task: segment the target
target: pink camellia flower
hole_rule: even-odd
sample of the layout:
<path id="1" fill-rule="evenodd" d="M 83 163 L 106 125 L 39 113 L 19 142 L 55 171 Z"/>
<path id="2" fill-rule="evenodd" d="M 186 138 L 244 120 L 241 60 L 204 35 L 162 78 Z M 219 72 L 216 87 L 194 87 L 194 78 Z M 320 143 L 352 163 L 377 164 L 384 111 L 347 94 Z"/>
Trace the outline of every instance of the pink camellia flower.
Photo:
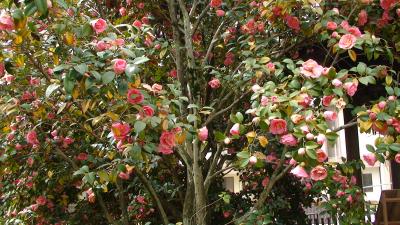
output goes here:
<path id="1" fill-rule="evenodd" d="M 76 157 L 77 160 L 82 161 L 89 159 L 88 158 L 88 154 L 84 153 L 79 153 Z"/>
<path id="2" fill-rule="evenodd" d="M 297 166 L 293 169 L 292 169 L 290 173 L 294 175 L 299 178 L 308 178 L 309 176 L 305 169 L 301 166 L 299 165 Z"/>
<path id="3" fill-rule="evenodd" d="M 92 189 L 92 188 L 89 189 L 85 191 L 85 192 L 87 199 L 90 203 L 94 203 L 95 201 L 95 194 Z"/>
<path id="4" fill-rule="evenodd" d="M 119 10 L 120 15 L 122 16 L 126 16 L 127 12 L 126 8 L 125 7 L 121 7 Z"/>
<path id="5" fill-rule="evenodd" d="M 262 89 L 261 88 L 258 84 L 257 84 L 254 84 L 251 89 L 252 89 L 253 92 L 257 92 Z"/>
<path id="6" fill-rule="evenodd" d="M 125 67 L 126 69 L 127 64 L 126 60 L 122 59 L 116 59 L 114 62 L 113 69 L 116 74 L 121 74 L 125 72 Z"/>
<path id="7" fill-rule="evenodd" d="M 119 178 L 123 180 L 129 180 L 130 176 L 128 173 L 120 172 L 118 175 Z"/>
<path id="8" fill-rule="evenodd" d="M 347 22 L 349 21 L 343 20 L 340 25 L 343 29 L 348 30 L 350 27 L 349 23 Z"/>
<path id="9" fill-rule="evenodd" d="M 173 153 L 173 151 L 171 147 L 160 144 L 158 147 L 158 150 L 161 154 L 168 155 Z"/>
<path id="10" fill-rule="evenodd" d="M 142 16 L 141 22 L 144 24 L 149 25 L 150 23 L 149 17 L 145 16 L 143 18 Z"/>
<path id="11" fill-rule="evenodd" d="M 357 37 L 352 34 L 346 34 L 344 35 L 343 35 L 339 41 L 339 47 L 342 49 L 347 49 L 345 50 L 353 48 L 356 42 L 357 38 Z"/>
<path id="12" fill-rule="evenodd" d="M 333 99 L 334 97 L 334 95 L 330 95 L 328 96 L 324 96 L 322 99 L 322 105 L 326 107 L 328 107 Z"/>
<path id="13" fill-rule="evenodd" d="M 91 22 L 92 27 L 97 34 L 99 34 L 103 32 L 107 29 L 107 24 L 105 20 L 100 18 L 100 19 L 95 20 Z"/>
<path id="14" fill-rule="evenodd" d="M 345 194 L 345 192 L 341 190 L 338 190 L 336 194 L 337 197 L 343 197 Z"/>
<path id="15" fill-rule="evenodd" d="M 325 145 L 327 143 L 327 139 L 325 135 L 323 134 L 318 134 L 317 137 L 317 143 L 321 145 Z"/>
<path id="16" fill-rule="evenodd" d="M 206 141 L 208 137 L 208 131 L 207 127 L 203 127 L 201 128 L 200 128 L 198 133 L 198 137 L 200 141 Z"/>
<path id="17" fill-rule="evenodd" d="M 160 145 L 164 145 L 162 146 L 172 148 L 176 145 L 175 140 L 175 133 L 172 131 L 163 131 L 160 137 Z"/>
<path id="18" fill-rule="evenodd" d="M 332 38 L 339 38 L 340 36 L 338 32 L 334 31 L 331 35 Z"/>
<path id="19" fill-rule="evenodd" d="M 100 52 L 103 51 L 104 51 L 110 48 L 111 46 L 111 45 L 103 41 L 98 41 L 96 44 L 96 50 Z"/>
<path id="20" fill-rule="evenodd" d="M 154 111 L 152 107 L 147 105 L 146 106 L 142 106 L 144 107 L 142 108 L 145 115 L 146 116 L 150 117 L 154 115 Z"/>
<path id="21" fill-rule="evenodd" d="M 305 108 L 309 106 L 312 102 L 312 100 L 310 96 L 306 93 L 301 93 L 298 97 L 298 104 L 304 107 Z"/>
<path id="22" fill-rule="evenodd" d="M 143 102 L 144 98 L 143 94 L 138 90 L 136 89 L 129 89 L 127 95 L 127 101 L 131 104 L 138 104 Z"/>
<path id="23" fill-rule="evenodd" d="M 298 18 L 294 16 L 287 15 L 284 19 L 285 19 L 286 23 L 291 29 L 295 30 L 295 32 L 299 32 L 300 30 L 300 22 Z"/>
<path id="24" fill-rule="evenodd" d="M 36 203 L 41 206 L 46 205 L 47 201 L 46 197 L 42 195 L 38 197 L 37 196 Z"/>
<path id="25" fill-rule="evenodd" d="M 396 8 L 396 13 L 399 18 L 400 16 L 400 8 L 398 8 L 397 10 Z"/>
<path id="26" fill-rule="evenodd" d="M 388 99 L 390 101 L 394 101 L 398 98 L 397 97 L 392 95 L 393 96 L 389 96 Z"/>
<path id="27" fill-rule="evenodd" d="M 223 17 L 225 15 L 225 11 L 221 10 L 216 10 L 216 15 L 219 17 Z"/>
<path id="28" fill-rule="evenodd" d="M 163 88 L 162 85 L 156 83 L 154 84 L 153 84 L 151 88 L 153 92 L 154 91 L 156 93 L 160 93 L 158 92 L 162 91 Z"/>
<path id="29" fill-rule="evenodd" d="M 358 82 L 346 82 L 343 86 L 349 96 L 354 96 L 355 92 L 356 93 L 358 86 Z"/>
<path id="30" fill-rule="evenodd" d="M 335 14 L 339 14 L 340 13 L 338 8 L 333 8 L 332 10 Z"/>
<path id="31" fill-rule="evenodd" d="M 113 43 L 114 45 L 119 46 L 123 46 L 125 44 L 125 40 L 121 38 L 118 38 L 114 40 Z"/>
<path id="32" fill-rule="evenodd" d="M 135 201 L 141 204 L 147 204 L 146 200 L 144 196 L 137 196 L 135 199 Z"/>
<path id="33" fill-rule="evenodd" d="M 305 77 L 318 78 L 320 77 L 324 68 L 321 66 L 315 61 L 311 59 L 308 60 L 302 64 L 302 66 L 300 69 L 301 75 L 302 73 Z"/>
<path id="34" fill-rule="evenodd" d="M 240 125 L 239 123 L 235 123 L 231 129 L 230 130 L 230 134 L 233 135 L 239 135 L 240 133 Z"/>
<path id="35" fill-rule="evenodd" d="M 326 24 L 328 30 L 336 30 L 337 28 L 337 24 L 335 22 L 331 21 L 327 22 L 327 26 Z"/>
<path id="36" fill-rule="evenodd" d="M 140 29 L 142 26 L 142 22 L 139 20 L 135 20 L 132 25 L 137 28 Z"/>
<path id="37" fill-rule="evenodd" d="M 354 27 L 349 27 L 351 28 L 347 29 L 348 32 L 356 37 L 361 37 L 362 35 L 362 34 L 358 27 L 352 26 Z"/>
<path id="38" fill-rule="evenodd" d="M 323 180 L 327 177 L 327 172 L 326 168 L 323 168 L 325 167 L 319 165 L 319 166 L 314 167 L 311 171 L 310 173 L 311 179 L 316 181 Z"/>
<path id="39" fill-rule="evenodd" d="M 131 129 L 129 125 L 130 124 L 119 122 L 115 123 L 113 123 L 111 128 L 112 134 L 113 132 L 114 139 L 119 141 L 121 140 L 125 140 L 129 134 Z"/>
<path id="40" fill-rule="evenodd" d="M 363 155 L 363 159 L 367 162 L 368 165 L 373 166 L 374 166 L 377 161 L 377 159 L 374 153 L 370 152 L 368 153 L 367 153 Z"/>
<path id="41" fill-rule="evenodd" d="M 211 0 L 210 2 L 210 6 L 214 8 L 219 8 L 222 4 L 222 0 Z"/>
<path id="42" fill-rule="evenodd" d="M 306 139 L 309 140 L 313 140 L 315 136 L 313 135 L 315 134 L 309 133 L 306 134 Z"/>
<path id="43" fill-rule="evenodd" d="M 317 157 L 317 161 L 322 163 L 325 162 L 328 157 L 327 153 L 321 149 L 319 149 L 316 151 Z"/>
<path id="44" fill-rule="evenodd" d="M 15 79 L 15 77 L 13 75 L 7 74 L 3 77 L 4 79 L 8 85 L 12 83 Z"/>
<path id="45" fill-rule="evenodd" d="M 269 129 L 271 133 L 276 135 L 285 134 L 287 131 L 287 122 L 283 119 L 272 119 L 270 122 L 270 124 Z"/>
<path id="46" fill-rule="evenodd" d="M 5 11 L 3 11 L 0 15 L 0 31 L 6 30 L 4 31 L 10 31 L 14 29 L 14 23 L 12 17 Z"/>
<path id="47" fill-rule="evenodd" d="M 338 79 L 334 79 L 333 81 L 332 79 L 332 85 L 336 87 L 341 87 L 343 83 Z"/>
<path id="48" fill-rule="evenodd" d="M 63 144 L 67 146 L 73 143 L 74 141 L 74 139 L 70 137 L 67 137 L 63 139 Z"/>
<path id="49" fill-rule="evenodd" d="M 325 111 L 323 115 L 326 120 L 329 121 L 335 121 L 337 118 L 337 113 L 333 111 Z"/>
<path id="50" fill-rule="evenodd" d="M 353 203 L 354 200 L 353 199 L 352 195 L 349 195 L 346 199 L 347 202 L 352 203 Z"/>
<path id="51" fill-rule="evenodd" d="M 34 159 L 31 157 L 30 157 L 27 159 L 27 163 L 29 167 L 32 167 L 34 162 Z"/>
<path id="52" fill-rule="evenodd" d="M 306 152 L 305 148 L 299 148 L 297 152 L 299 153 L 297 154 L 301 156 L 304 155 Z"/>
<path id="53" fill-rule="evenodd" d="M 29 144 L 34 145 L 38 145 L 39 143 L 38 138 L 37 140 L 37 135 L 36 131 L 32 130 L 28 132 L 26 136 L 26 140 Z"/>
<path id="54" fill-rule="evenodd" d="M 220 81 L 218 81 L 220 80 L 216 78 L 212 78 L 212 80 L 208 82 L 209 86 L 213 89 L 216 89 L 220 87 L 221 85 Z"/>
<path id="55" fill-rule="evenodd" d="M 293 136 L 295 135 L 290 134 L 286 134 L 286 135 L 281 136 L 280 143 L 288 146 L 296 146 L 298 143 L 297 139 Z"/>
<path id="56" fill-rule="evenodd" d="M 272 73 L 276 72 L 275 71 L 275 64 L 271 62 L 270 62 L 266 64 L 267 69 Z"/>
<path id="57" fill-rule="evenodd" d="M 385 108 L 387 103 L 384 101 L 380 101 L 378 104 L 378 108 L 382 110 Z"/>
<path id="58" fill-rule="evenodd" d="M 296 166 L 297 162 L 295 159 L 291 158 L 289 161 L 289 164 L 294 166 L 295 164 Z"/>
<path id="59" fill-rule="evenodd" d="M 400 165 L 400 153 L 398 153 L 396 154 L 394 160 L 395 158 L 396 163 L 399 163 Z"/>
<path id="60" fill-rule="evenodd" d="M 363 26 L 367 23 L 368 19 L 368 15 L 366 11 L 365 10 L 361 10 L 359 14 L 358 15 L 358 24 L 359 26 Z"/>
<path id="61" fill-rule="evenodd" d="M 269 100 L 268 97 L 264 96 L 262 96 L 261 99 L 261 105 L 264 106 L 268 105 Z"/>
<path id="62" fill-rule="evenodd" d="M 29 85 L 36 86 L 40 84 L 40 78 L 31 77 L 29 83 L 31 84 Z"/>
<path id="63" fill-rule="evenodd" d="M 300 129 L 304 135 L 305 134 L 310 133 L 309 127 L 306 125 L 304 125 L 300 127 Z"/>
<path id="64" fill-rule="evenodd" d="M 142 9 L 144 8 L 145 4 L 143 2 L 140 2 L 137 4 L 137 8 Z"/>

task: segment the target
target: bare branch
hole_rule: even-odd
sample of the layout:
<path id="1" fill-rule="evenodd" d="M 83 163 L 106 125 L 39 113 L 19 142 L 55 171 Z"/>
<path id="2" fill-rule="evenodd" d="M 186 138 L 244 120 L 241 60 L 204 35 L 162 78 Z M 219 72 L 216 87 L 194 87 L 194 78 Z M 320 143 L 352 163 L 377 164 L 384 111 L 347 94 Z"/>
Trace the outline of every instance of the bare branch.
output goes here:
<path id="1" fill-rule="evenodd" d="M 211 7 L 209 4 L 203 9 L 203 10 L 197 19 L 193 27 L 192 34 L 195 34 L 201 21 L 203 18 L 207 13 Z"/>
<path id="2" fill-rule="evenodd" d="M 162 222 L 164 225 L 168 225 L 169 223 L 168 218 L 163 207 L 161 202 L 156 192 L 153 187 L 149 181 L 142 172 L 138 169 L 139 170 L 135 170 L 135 172 L 138 176 L 141 181 L 149 193 L 153 201 L 156 205 L 160 214 L 162 221 Z"/>
<path id="3" fill-rule="evenodd" d="M 341 130 L 346 129 L 350 127 L 354 126 L 358 124 L 358 121 L 353 121 L 355 122 L 351 122 L 344 125 L 340 126 L 332 131 L 333 132 L 337 132 Z"/>
<path id="4" fill-rule="evenodd" d="M 209 57 L 213 48 L 215 43 L 217 42 L 220 31 L 221 33 L 222 28 L 225 23 L 225 20 L 223 20 L 218 27 L 214 34 L 212 39 L 210 43 L 206 54 L 202 63 L 203 68 L 206 64 L 207 64 L 208 60 Z"/>

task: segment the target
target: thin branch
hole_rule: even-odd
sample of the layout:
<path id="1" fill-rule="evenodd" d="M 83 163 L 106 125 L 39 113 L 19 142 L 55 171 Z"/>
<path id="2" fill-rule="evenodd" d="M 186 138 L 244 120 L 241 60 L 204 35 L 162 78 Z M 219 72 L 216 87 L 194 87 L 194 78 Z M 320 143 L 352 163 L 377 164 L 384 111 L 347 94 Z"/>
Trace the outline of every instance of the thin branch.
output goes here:
<path id="1" fill-rule="evenodd" d="M 189 13 L 189 16 L 192 17 L 196 10 L 197 6 L 199 3 L 199 1 L 198 0 L 194 0 L 192 6 L 192 7 Z"/>
<path id="2" fill-rule="evenodd" d="M 222 28 L 225 23 L 225 20 L 223 20 L 218 27 L 214 34 L 209 46 L 206 54 L 202 63 L 203 68 L 206 64 L 207 64 L 209 56 L 210 56 L 211 52 L 214 47 L 214 44 L 217 42 L 220 31 L 221 33 Z"/>
<path id="3" fill-rule="evenodd" d="M 76 163 L 63 152 L 57 147 L 55 149 L 58 155 L 59 155 L 65 160 L 70 163 L 72 167 L 74 170 L 78 170 L 79 168 Z"/>
<path id="4" fill-rule="evenodd" d="M 141 181 L 149 193 L 153 201 L 156 205 L 160 214 L 162 221 L 162 222 L 164 225 L 168 225 L 169 223 L 168 218 L 163 207 L 161 202 L 156 192 L 153 187 L 149 181 L 142 172 L 138 169 L 139 170 L 135 170 L 135 172 L 138 176 Z"/>
<path id="5" fill-rule="evenodd" d="M 116 224 L 115 220 L 113 218 L 108 211 L 107 207 L 106 206 L 103 198 L 102 197 L 101 192 L 100 194 L 97 190 L 96 192 L 96 196 L 100 205 L 100 206 L 102 209 L 109 224 Z"/>
<path id="6" fill-rule="evenodd" d="M 335 133 L 341 130 L 346 129 L 350 127 L 354 126 L 358 124 L 358 121 L 353 121 L 355 122 L 351 122 L 344 125 L 340 126 L 332 131 L 332 132 L 336 132 Z"/>
<path id="7" fill-rule="evenodd" d="M 192 35 L 196 33 L 197 30 L 199 25 L 200 25 L 201 21 L 206 14 L 209 10 L 212 7 L 208 4 L 203 10 L 197 19 L 193 27 L 192 34 Z"/>
<path id="8" fill-rule="evenodd" d="M 203 126 L 206 126 L 216 118 L 222 114 L 229 110 L 233 107 L 245 97 L 250 93 L 251 93 L 252 90 L 248 90 L 233 102 L 232 103 L 232 104 L 225 108 L 217 112 L 210 115 L 206 121 Z"/>
<path id="9" fill-rule="evenodd" d="M 212 179 L 226 171 L 231 169 L 235 168 L 235 165 L 230 165 L 232 166 L 228 166 L 216 172 L 212 175 L 206 178 L 205 183 L 205 187 L 207 183 L 212 181 Z"/>

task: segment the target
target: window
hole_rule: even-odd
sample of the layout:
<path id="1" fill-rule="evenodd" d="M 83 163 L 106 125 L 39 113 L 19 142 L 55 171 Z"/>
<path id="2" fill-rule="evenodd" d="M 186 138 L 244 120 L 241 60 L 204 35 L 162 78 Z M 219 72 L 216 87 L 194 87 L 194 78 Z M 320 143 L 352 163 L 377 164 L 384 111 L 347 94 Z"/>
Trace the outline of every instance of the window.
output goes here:
<path id="1" fill-rule="evenodd" d="M 225 189 L 230 191 L 233 192 L 234 192 L 234 177 L 225 177 L 224 179 L 224 183 Z"/>
<path id="2" fill-rule="evenodd" d="M 372 185 L 373 187 L 372 174 L 370 173 L 365 173 L 367 174 L 362 174 L 362 180 L 363 188 L 364 192 L 373 192 L 373 188 Z"/>

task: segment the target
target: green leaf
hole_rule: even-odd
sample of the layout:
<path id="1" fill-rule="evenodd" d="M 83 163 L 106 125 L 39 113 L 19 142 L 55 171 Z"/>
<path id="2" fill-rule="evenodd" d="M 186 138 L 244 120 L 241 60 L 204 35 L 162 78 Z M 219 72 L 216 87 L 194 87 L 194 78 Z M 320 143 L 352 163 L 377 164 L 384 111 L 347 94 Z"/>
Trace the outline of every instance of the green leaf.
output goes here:
<path id="1" fill-rule="evenodd" d="M 150 60 L 146 57 L 144 56 L 140 56 L 142 57 L 135 58 L 132 63 L 136 65 L 142 64 Z"/>
<path id="2" fill-rule="evenodd" d="M 250 158 L 250 154 L 249 151 L 242 151 L 238 153 L 237 154 L 238 159 L 239 158 L 246 159 Z"/>
<path id="3" fill-rule="evenodd" d="M 140 72 L 140 68 L 136 65 L 130 64 L 128 64 L 125 69 L 125 73 L 128 77 L 132 77 L 134 75 L 139 73 Z"/>
<path id="4" fill-rule="evenodd" d="M 366 71 L 367 66 L 366 65 L 365 63 L 359 63 L 357 67 L 357 71 L 360 75 L 364 75 Z"/>
<path id="5" fill-rule="evenodd" d="M 139 120 L 135 122 L 134 126 L 134 130 L 136 134 L 138 134 L 146 128 L 146 123 L 145 123 L 142 121 Z"/>
<path id="6" fill-rule="evenodd" d="M 387 95 L 393 95 L 394 93 L 394 89 L 391 87 L 387 86 L 385 88 L 387 93 L 389 94 Z"/>
<path id="7" fill-rule="evenodd" d="M 48 10 L 47 1 L 48 0 L 34 0 L 36 6 L 38 10 L 42 15 L 46 15 Z"/>
<path id="8" fill-rule="evenodd" d="M 56 89 L 60 87 L 60 85 L 58 84 L 54 84 L 56 83 L 49 85 L 46 90 L 45 93 L 46 98 L 50 97 L 50 96 Z"/>
<path id="9" fill-rule="evenodd" d="M 222 140 L 223 142 L 225 138 L 226 138 L 224 134 L 224 133 L 218 131 L 217 130 L 214 134 L 216 141 L 221 142 Z"/>
<path id="10" fill-rule="evenodd" d="M 375 151 L 374 147 L 371 145 L 367 144 L 366 147 L 368 151 L 374 153 Z"/>
<path id="11" fill-rule="evenodd" d="M 312 159 L 316 160 L 317 159 L 317 155 L 315 149 L 306 149 L 306 152 L 307 156 L 308 156 Z"/>
<path id="12" fill-rule="evenodd" d="M 187 121 L 190 123 L 191 123 L 197 120 L 197 117 L 195 115 L 191 114 L 190 113 L 187 117 Z"/>
<path id="13" fill-rule="evenodd" d="M 64 88 L 67 94 L 71 94 L 74 88 L 75 82 L 74 78 L 73 77 L 73 72 L 74 74 L 73 70 L 69 70 L 71 71 L 65 76 L 64 81 Z"/>
<path id="14" fill-rule="evenodd" d="M 91 26 L 89 26 L 91 25 L 87 23 L 85 24 L 81 27 L 81 33 L 78 35 L 81 37 L 87 37 L 91 35 L 93 31 Z"/>
<path id="15" fill-rule="evenodd" d="M 235 115 L 239 122 L 237 123 L 242 123 L 244 118 L 242 113 L 241 112 L 237 112 L 236 115 Z"/>
<path id="16" fill-rule="evenodd" d="M 394 151 L 396 152 L 400 152 L 400 144 L 398 143 L 394 143 L 390 145 L 389 148 Z"/>
<path id="17" fill-rule="evenodd" d="M 79 170 L 74 172 L 73 175 L 74 176 L 84 174 L 89 172 L 89 167 L 87 165 L 83 165 L 85 166 L 82 166 Z"/>
<path id="18" fill-rule="evenodd" d="M 27 16 L 30 16 L 34 14 L 37 10 L 37 8 L 34 2 L 31 2 L 27 4 L 24 10 L 24 14 Z"/>
<path id="19" fill-rule="evenodd" d="M 108 173 L 103 170 L 99 171 L 97 173 L 100 179 L 101 184 L 102 183 L 107 182 L 109 182 L 109 178 Z"/>
<path id="20" fill-rule="evenodd" d="M 317 142 L 311 141 L 307 141 L 305 145 L 306 147 L 306 149 L 315 149 L 319 147 L 319 144 L 315 143 Z"/>
<path id="21" fill-rule="evenodd" d="M 111 71 L 107 71 L 109 72 L 106 72 L 102 75 L 101 80 L 102 78 L 102 83 L 104 84 L 108 84 L 108 83 L 112 82 L 115 77 L 115 73 Z"/>
<path id="22" fill-rule="evenodd" d="M 63 0 L 57 0 L 57 4 L 61 7 L 65 9 L 68 9 L 68 7 L 67 3 Z"/>
<path id="23" fill-rule="evenodd" d="M 81 64 L 74 66 L 74 69 L 82 75 L 84 75 L 88 70 L 88 66 L 85 64 Z"/>
<path id="24" fill-rule="evenodd" d="M 372 84 L 376 84 L 376 81 L 374 77 L 372 76 L 365 76 L 367 77 L 363 77 L 359 78 L 360 83 L 365 84 L 363 85 L 368 85 L 369 83 Z"/>
<path id="25" fill-rule="evenodd" d="M 16 20 L 22 20 L 24 17 L 22 10 L 18 9 L 15 9 L 12 14 L 12 17 Z"/>

